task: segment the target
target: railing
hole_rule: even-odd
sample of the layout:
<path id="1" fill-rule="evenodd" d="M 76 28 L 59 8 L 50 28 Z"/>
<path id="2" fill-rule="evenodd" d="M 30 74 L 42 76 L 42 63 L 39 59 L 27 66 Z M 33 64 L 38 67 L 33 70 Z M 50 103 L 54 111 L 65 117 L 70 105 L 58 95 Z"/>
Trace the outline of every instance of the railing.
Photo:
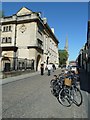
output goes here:
<path id="1" fill-rule="evenodd" d="M 34 72 L 34 60 L 33 59 L 29 60 L 31 59 L 16 58 L 18 57 L 15 58 L 11 57 L 2 57 L 0 61 L 0 78 L 4 79 L 5 78 L 19 75 L 27 73 Z"/>
<path id="2" fill-rule="evenodd" d="M 15 57 L 17 58 L 9 57 L 3 57 L 1 62 L 2 66 L 2 72 L 16 71 L 29 70 L 34 70 L 34 60 L 32 59 L 33 60 L 20 58 Z"/>

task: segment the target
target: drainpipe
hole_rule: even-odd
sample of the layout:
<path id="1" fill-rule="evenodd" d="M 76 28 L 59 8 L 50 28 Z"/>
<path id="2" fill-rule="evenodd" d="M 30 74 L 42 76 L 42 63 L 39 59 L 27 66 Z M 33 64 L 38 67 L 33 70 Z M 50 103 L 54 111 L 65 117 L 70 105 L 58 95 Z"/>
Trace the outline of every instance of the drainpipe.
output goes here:
<path id="1" fill-rule="evenodd" d="M 16 19 L 15 17 L 16 20 L 15 25 L 15 35 L 14 44 L 15 49 L 16 47 L 16 40 L 17 34 L 16 36 L 17 32 L 17 16 L 15 14 Z M 13 63 L 13 70 L 14 70 L 18 69 L 16 67 L 16 50 L 14 50 L 14 54 Z"/>
<path id="2" fill-rule="evenodd" d="M 1 43 L 1 39 L 0 41 L 0 78 L 2 78 L 3 77 L 2 72 L 2 52 Z M 0 25 L 0 36 L 1 34 L 1 23 Z"/>
<path id="3" fill-rule="evenodd" d="M 0 51 L 0 77 L 2 79 L 3 76 L 2 71 L 2 55 L 1 54 L 2 54 Z M 0 50 L 1 51 L 2 51 L 1 46 L 1 41 L 0 43 Z"/>

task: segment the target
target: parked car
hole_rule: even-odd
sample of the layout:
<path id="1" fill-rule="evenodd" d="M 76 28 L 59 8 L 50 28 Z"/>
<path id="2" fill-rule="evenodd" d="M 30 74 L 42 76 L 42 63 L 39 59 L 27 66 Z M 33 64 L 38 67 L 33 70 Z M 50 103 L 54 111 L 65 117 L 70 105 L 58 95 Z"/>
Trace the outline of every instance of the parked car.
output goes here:
<path id="1" fill-rule="evenodd" d="M 76 73 L 79 72 L 77 70 L 77 66 L 71 66 L 71 71 L 72 71 Z"/>
<path id="2" fill-rule="evenodd" d="M 66 68 L 66 65 L 61 65 L 61 68 Z"/>

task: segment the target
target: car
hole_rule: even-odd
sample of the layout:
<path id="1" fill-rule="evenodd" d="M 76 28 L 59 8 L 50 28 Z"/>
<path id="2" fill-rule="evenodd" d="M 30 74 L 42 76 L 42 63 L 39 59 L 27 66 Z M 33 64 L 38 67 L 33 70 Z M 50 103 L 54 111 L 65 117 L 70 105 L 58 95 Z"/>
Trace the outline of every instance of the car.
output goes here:
<path id="1" fill-rule="evenodd" d="M 67 65 L 61 65 L 61 69 L 63 69 L 64 68 L 65 70 L 66 66 Z"/>
<path id="2" fill-rule="evenodd" d="M 77 70 L 77 66 L 71 66 L 71 71 L 72 71 L 76 73 L 79 72 Z"/>

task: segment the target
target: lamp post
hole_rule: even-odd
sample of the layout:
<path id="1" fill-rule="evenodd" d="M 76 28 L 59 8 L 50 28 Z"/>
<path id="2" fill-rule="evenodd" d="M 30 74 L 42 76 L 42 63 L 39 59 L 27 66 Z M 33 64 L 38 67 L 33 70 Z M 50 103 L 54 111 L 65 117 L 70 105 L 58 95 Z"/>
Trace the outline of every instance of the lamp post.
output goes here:
<path id="1" fill-rule="evenodd" d="M 44 53 L 46 56 L 46 64 L 48 64 L 49 56 L 51 55 L 50 51 L 46 50 L 48 51 Z"/>

